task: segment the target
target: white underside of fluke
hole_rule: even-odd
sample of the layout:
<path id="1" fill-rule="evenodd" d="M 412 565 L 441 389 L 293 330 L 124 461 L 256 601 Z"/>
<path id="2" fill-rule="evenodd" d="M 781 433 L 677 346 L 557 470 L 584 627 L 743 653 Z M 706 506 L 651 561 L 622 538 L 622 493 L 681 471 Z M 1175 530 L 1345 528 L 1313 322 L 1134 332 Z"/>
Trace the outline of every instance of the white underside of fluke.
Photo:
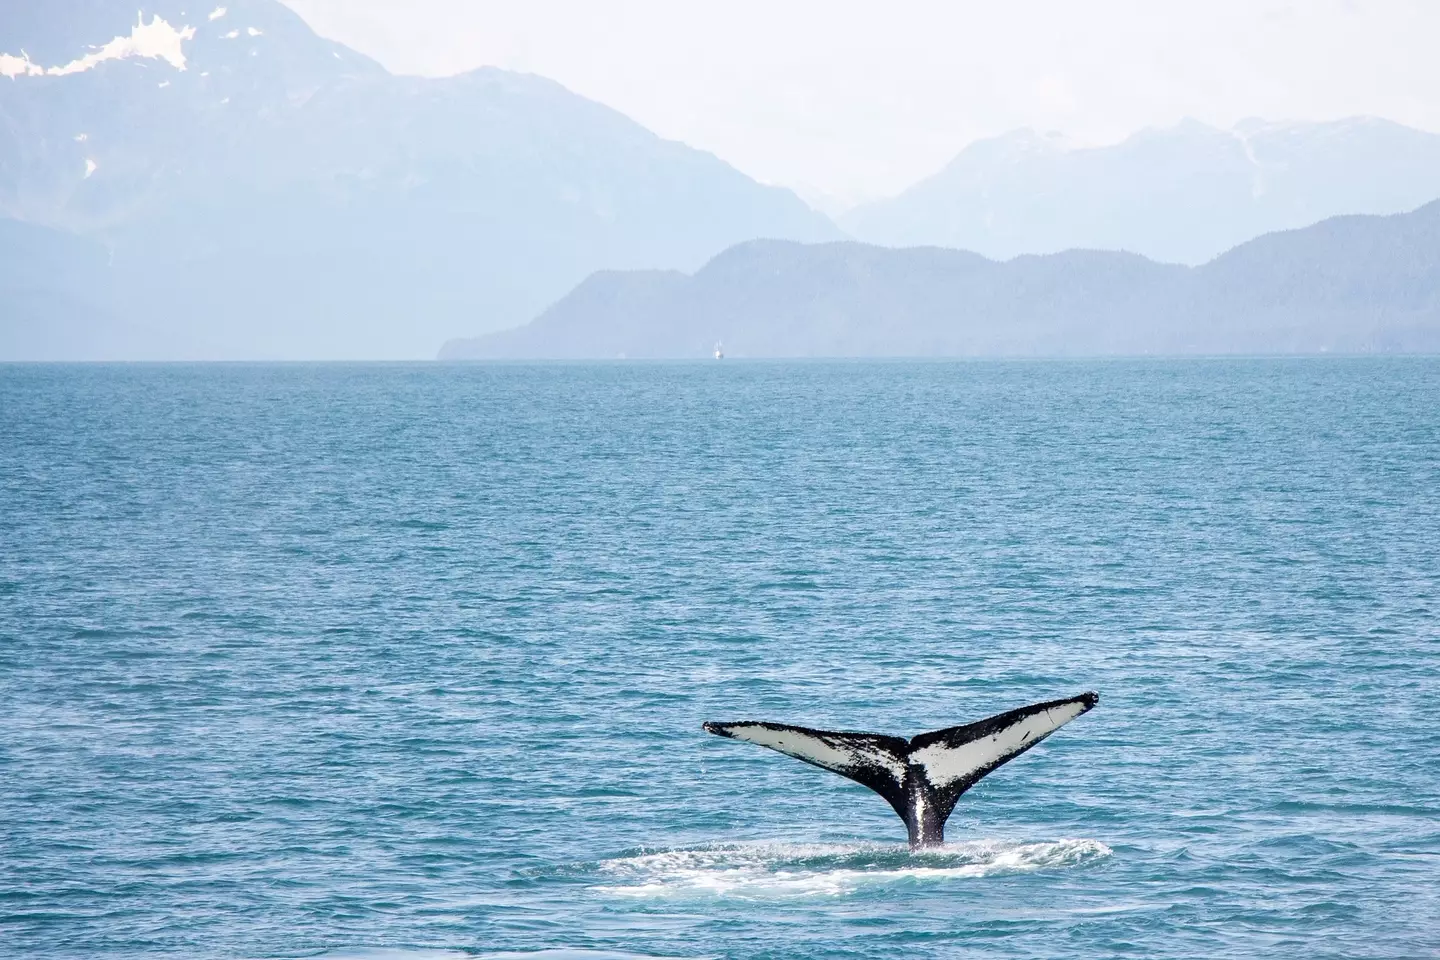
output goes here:
<path id="1" fill-rule="evenodd" d="M 898 783 L 903 782 L 906 770 L 905 761 L 881 747 L 854 741 L 842 741 L 791 729 L 776 729 L 760 724 L 738 724 L 726 726 L 729 737 L 763 746 L 830 770 L 847 771 L 865 767 L 879 767 L 890 773 Z"/>
<path id="2" fill-rule="evenodd" d="M 943 787 L 981 772 L 1020 751 L 1077 717 L 1087 709 L 1083 703 L 1076 701 L 1067 703 L 1024 717 L 1008 727 L 986 737 L 955 746 L 932 744 L 910 753 L 910 760 L 923 768 L 930 783 L 936 787 Z"/>

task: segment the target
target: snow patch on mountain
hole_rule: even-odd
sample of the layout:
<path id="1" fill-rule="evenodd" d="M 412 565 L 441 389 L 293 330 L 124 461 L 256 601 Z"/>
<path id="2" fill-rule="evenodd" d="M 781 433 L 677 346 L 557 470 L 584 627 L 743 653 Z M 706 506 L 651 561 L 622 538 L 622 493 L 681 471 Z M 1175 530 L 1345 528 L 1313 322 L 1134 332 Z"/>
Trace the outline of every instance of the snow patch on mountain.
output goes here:
<path id="1" fill-rule="evenodd" d="M 14 79 L 20 76 L 65 76 L 89 71 L 105 61 L 139 58 L 164 60 L 180 72 L 186 70 L 186 58 L 183 47 L 184 42 L 194 38 L 195 28 L 188 26 L 177 28 L 156 14 L 147 25 L 141 15 L 129 36 L 119 36 L 82 57 L 63 65 L 44 68 L 30 60 L 29 56 L 22 51 L 20 56 L 0 53 L 0 75 Z"/>
<path id="2" fill-rule="evenodd" d="M 44 74 L 44 68 L 32 62 L 23 50 L 20 56 L 0 53 L 0 76 L 12 79 L 21 76 L 35 76 Z"/>
<path id="3" fill-rule="evenodd" d="M 1263 167 L 1257 157 L 1248 132 L 1238 127 L 1229 132 L 1241 146 L 1243 152 L 1253 171 L 1251 191 L 1252 199 L 1259 199 L 1264 196 L 1266 189 Z"/>

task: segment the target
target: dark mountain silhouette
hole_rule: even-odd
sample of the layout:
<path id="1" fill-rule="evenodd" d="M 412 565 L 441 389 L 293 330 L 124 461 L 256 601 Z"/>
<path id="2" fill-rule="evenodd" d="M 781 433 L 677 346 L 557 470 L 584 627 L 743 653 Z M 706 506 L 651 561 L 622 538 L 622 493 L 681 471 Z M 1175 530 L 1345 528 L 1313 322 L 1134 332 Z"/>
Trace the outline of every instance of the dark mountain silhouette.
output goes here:
<path id="1" fill-rule="evenodd" d="M 103 243 L 110 252 L 110 311 L 127 335 L 74 343 L 75 357 L 429 357 L 448 336 L 520 323 L 597 269 L 662 266 L 693 270 L 730 244 L 758 237 L 822 240 L 841 235 L 789 191 L 760 185 L 709 154 L 662 140 L 621 115 L 542 78 L 492 69 L 436 80 L 392 76 L 371 60 L 317 35 L 275 0 L 216 0 L 216 7 L 166 0 L 137 4 L 128 0 L 48 0 L 0 7 L 0 216 L 65 231 Z M 20 315 L 7 312 L 0 325 L 19 324 Z M 11 331 L 7 343 L 32 340 Z"/>
<path id="2" fill-rule="evenodd" d="M 1077 248 L 1123 250 L 1167 262 L 1198 264 L 1263 233 L 1301 227 L 1338 214 L 1398 214 L 1440 197 L 1440 136 L 1374 118 L 1356 118 L 1328 123 L 1274 123 L 1247 121 L 1226 132 L 1191 120 L 1169 129 L 1143 131 L 1112 147 L 1073 150 L 1058 138 L 1024 130 L 973 144 L 939 172 L 895 197 L 858 207 L 840 218 L 841 226 L 861 241 L 897 246 L 936 245 L 976 251 L 998 259 Z"/>
<path id="3" fill-rule="evenodd" d="M 704 357 L 719 340 L 730 356 L 1022 356 L 1440 351 L 1440 201 L 1413 212 L 1385 217 L 1347 216 L 1255 239 L 1198 268 L 1160 264 L 1129 253 L 1075 251 L 996 262 L 972 253 L 938 248 L 893 249 L 852 243 L 803 244 L 767 241 L 743 243 L 719 255 L 693 276 L 672 272 L 596 273 L 525 327 L 447 344 L 444 358 Z"/>

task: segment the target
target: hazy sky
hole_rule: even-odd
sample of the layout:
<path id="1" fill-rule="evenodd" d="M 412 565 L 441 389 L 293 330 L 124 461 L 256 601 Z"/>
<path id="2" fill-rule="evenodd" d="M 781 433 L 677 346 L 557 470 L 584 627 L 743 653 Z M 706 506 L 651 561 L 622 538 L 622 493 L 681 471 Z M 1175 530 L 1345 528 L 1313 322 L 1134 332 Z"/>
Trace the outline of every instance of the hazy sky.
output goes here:
<path id="1" fill-rule="evenodd" d="M 763 0 L 286 0 L 320 32 L 375 56 L 395 72 L 446 75 L 486 64 L 539 73 L 625 113 L 660 134 L 713 152 L 758 179 L 848 199 L 892 193 L 935 170 L 971 140 L 1023 126 L 1062 132 L 1083 143 L 1109 143 L 1145 125 L 1170 125 L 1186 115 L 1225 127 L 1248 115 L 1276 119 L 1328 119 L 1364 113 L 1440 131 L 1440 0 L 1186 0 L 987 0 Z"/>

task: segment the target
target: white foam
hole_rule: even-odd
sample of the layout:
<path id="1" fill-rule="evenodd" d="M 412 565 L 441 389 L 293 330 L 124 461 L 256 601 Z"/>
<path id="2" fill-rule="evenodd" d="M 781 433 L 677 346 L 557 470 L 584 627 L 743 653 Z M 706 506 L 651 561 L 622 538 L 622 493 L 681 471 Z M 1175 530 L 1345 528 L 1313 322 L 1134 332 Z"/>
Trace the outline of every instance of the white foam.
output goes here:
<path id="1" fill-rule="evenodd" d="M 1104 844 L 1091 839 L 1064 839 L 1030 843 L 996 840 L 963 841 L 912 854 L 901 847 L 874 845 L 822 846 L 786 845 L 747 845 L 668 851 L 604 861 L 597 868 L 609 882 L 597 885 L 597 891 L 610 895 L 636 898 L 715 897 L 762 900 L 844 896 L 878 886 L 913 883 L 933 883 L 1072 867 L 1111 855 L 1112 851 Z"/>
<path id="2" fill-rule="evenodd" d="M 599 951 L 577 948 L 555 948 L 530 951 L 496 952 L 477 955 L 446 949 L 406 948 L 344 948 L 315 956 L 314 960 L 672 960 L 668 958 L 617 951 Z"/>
<path id="3" fill-rule="evenodd" d="M 209 21 L 214 21 L 224 17 L 227 12 L 227 8 L 223 6 L 218 6 L 215 10 L 210 13 L 208 17 Z"/>
<path id="4" fill-rule="evenodd" d="M 261 36 L 263 32 L 259 29 L 254 27 L 248 27 L 247 32 L 248 36 L 253 37 L 257 37 Z"/>

